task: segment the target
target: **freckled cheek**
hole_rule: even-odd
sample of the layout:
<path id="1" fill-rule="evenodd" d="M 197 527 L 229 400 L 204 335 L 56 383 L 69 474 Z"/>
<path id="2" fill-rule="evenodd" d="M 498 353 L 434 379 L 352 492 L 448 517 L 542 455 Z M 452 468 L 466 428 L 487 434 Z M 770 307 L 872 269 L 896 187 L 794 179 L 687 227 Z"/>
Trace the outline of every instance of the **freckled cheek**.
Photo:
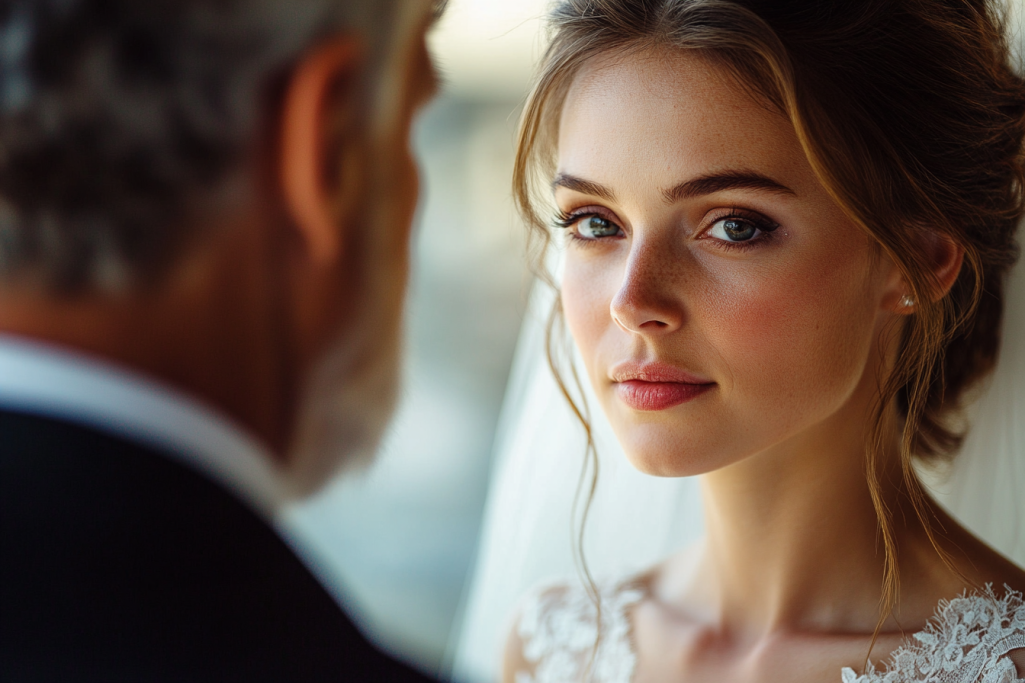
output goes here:
<path id="1" fill-rule="evenodd" d="M 563 309 L 567 325 L 589 368 L 602 338 L 611 324 L 610 306 L 618 281 L 616 268 L 577 260 L 570 257 L 567 261 L 562 283 L 561 294 Z"/>
<path id="2" fill-rule="evenodd" d="M 761 397 L 803 394 L 812 402 L 822 399 L 810 395 L 819 391 L 834 391 L 839 385 L 848 385 L 856 371 L 852 342 L 864 336 L 862 321 L 866 321 L 864 307 L 852 294 L 849 280 L 838 270 L 811 267 L 800 271 L 791 270 L 786 277 L 759 278 L 745 282 L 719 283 L 706 311 L 708 336 L 730 370 L 729 375 L 748 395 Z"/>

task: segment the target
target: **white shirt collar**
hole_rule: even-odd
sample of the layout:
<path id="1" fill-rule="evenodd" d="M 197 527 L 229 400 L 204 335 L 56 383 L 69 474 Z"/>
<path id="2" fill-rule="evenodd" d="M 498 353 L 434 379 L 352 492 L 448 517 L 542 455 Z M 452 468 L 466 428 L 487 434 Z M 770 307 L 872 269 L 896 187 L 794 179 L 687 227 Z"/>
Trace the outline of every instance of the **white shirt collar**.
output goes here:
<path id="1" fill-rule="evenodd" d="M 227 418 L 186 395 L 124 368 L 64 349 L 6 334 L 0 334 L 0 407 L 82 423 L 159 449 L 225 486 L 271 520 L 284 502 L 283 487 L 267 448 Z"/>

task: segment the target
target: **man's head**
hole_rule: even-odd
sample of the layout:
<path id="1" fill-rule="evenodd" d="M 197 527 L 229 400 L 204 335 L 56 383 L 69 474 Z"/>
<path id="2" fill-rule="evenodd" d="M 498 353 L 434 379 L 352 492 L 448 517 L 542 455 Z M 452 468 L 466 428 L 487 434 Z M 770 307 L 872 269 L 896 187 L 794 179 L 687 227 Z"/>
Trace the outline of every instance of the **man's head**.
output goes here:
<path id="1" fill-rule="evenodd" d="M 297 490 L 314 489 L 342 455 L 372 450 L 393 395 L 400 312 L 407 272 L 409 231 L 418 185 L 407 139 L 413 113 L 433 92 L 433 76 L 422 38 L 440 4 L 414 0 L 0 0 L 0 328 L 84 348 L 141 368 L 217 404 L 270 442 Z"/>

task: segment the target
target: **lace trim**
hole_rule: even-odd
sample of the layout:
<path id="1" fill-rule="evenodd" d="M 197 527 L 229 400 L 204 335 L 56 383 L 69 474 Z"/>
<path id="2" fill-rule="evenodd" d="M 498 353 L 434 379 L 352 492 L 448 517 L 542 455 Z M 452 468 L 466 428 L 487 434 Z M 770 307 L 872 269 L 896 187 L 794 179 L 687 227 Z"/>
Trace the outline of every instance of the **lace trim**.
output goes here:
<path id="1" fill-rule="evenodd" d="M 601 610 L 601 634 L 597 630 L 598 611 L 590 595 L 581 589 L 562 586 L 542 590 L 527 597 L 523 604 L 517 632 L 523 645 L 523 656 L 534 666 L 534 673 L 519 672 L 515 683 L 563 683 L 586 680 L 592 683 L 623 683 L 632 680 L 636 659 L 628 610 L 644 597 L 644 592 L 628 581 L 599 587 Z"/>
<path id="2" fill-rule="evenodd" d="M 1025 646 L 1025 602 L 1022 595 L 1006 586 L 1004 598 L 997 598 L 990 584 L 982 591 L 939 602 L 936 613 L 924 629 L 912 636 L 917 643 L 909 643 L 896 649 L 881 672 L 871 662 L 861 676 L 846 666 L 841 671 L 842 683 L 1022 683 L 1008 654 Z M 516 683 L 563 683 L 586 680 L 595 683 L 629 683 L 637 666 L 629 612 L 646 594 L 630 581 L 601 586 L 601 638 L 598 642 L 597 610 L 590 596 L 583 590 L 562 586 L 537 591 L 524 599 L 518 629 L 525 659 L 533 665 L 534 673 L 518 672 Z"/>
<path id="3" fill-rule="evenodd" d="M 996 597 L 990 584 L 984 590 L 970 595 L 966 592 L 951 601 L 941 600 L 934 616 L 923 631 L 914 634 L 913 638 L 919 642 L 901 646 L 892 655 L 881 673 L 870 662 L 865 673 L 860 676 L 846 666 L 842 671 L 842 683 L 904 683 L 908 681 L 920 681 L 932 683 L 1025 683 L 1025 679 L 1017 678 L 1014 662 L 1006 655 L 1013 650 L 1025 647 L 1025 607 L 1021 594 L 1005 586 L 1006 595 L 1001 599 Z"/>

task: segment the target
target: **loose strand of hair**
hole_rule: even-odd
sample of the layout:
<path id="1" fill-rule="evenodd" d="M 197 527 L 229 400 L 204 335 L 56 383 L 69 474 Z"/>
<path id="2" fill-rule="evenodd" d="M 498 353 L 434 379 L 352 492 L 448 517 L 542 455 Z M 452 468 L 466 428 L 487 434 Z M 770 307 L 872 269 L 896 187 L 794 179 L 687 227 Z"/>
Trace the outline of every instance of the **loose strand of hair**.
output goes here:
<path id="1" fill-rule="evenodd" d="M 562 320 L 560 304 L 557 300 L 550 312 L 546 329 L 546 354 L 550 370 L 560 391 L 583 430 L 586 438 L 585 454 L 571 506 L 571 535 L 573 539 L 572 547 L 574 564 L 583 583 L 585 590 L 595 607 L 596 615 L 595 621 L 596 635 L 590 656 L 585 668 L 585 680 L 589 677 L 603 637 L 603 623 L 601 594 L 587 561 L 584 546 L 586 525 L 596 492 L 599 473 L 599 461 L 591 424 L 589 408 L 584 397 L 583 386 L 575 366 L 570 359 L 569 364 L 573 384 L 580 399 L 579 404 L 570 390 L 559 367 L 559 360 L 566 360 L 566 353 L 557 354 L 555 348 L 556 340 Z"/>

